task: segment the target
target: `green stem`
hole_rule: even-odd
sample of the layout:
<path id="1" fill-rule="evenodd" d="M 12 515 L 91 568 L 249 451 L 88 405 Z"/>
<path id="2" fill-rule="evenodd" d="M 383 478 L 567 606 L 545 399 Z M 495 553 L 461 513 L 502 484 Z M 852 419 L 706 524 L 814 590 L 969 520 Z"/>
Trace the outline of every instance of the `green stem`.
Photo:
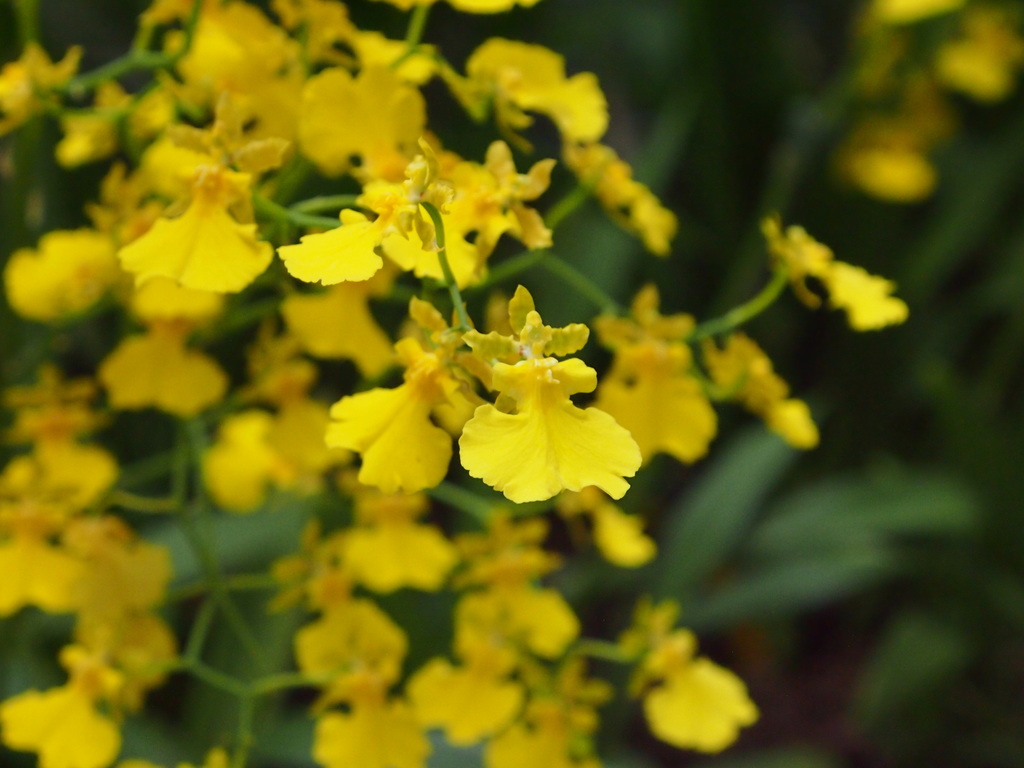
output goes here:
<path id="1" fill-rule="evenodd" d="M 360 196 L 355 194 L 347 194 L 343 195 L 333 195 L 317 196 L 289 205 L 288 210 L 302 214 L 313 214 L 328 211 L 338 211 L 345 208 L 355 207 Z"/>
<path id="2" fill-rule="evenodd" d="M 488 289 L 493 286 L 504 282 L 540 264 L 546 255 L 546 251 L 540 249 L 523 252 L 507 259 L 489 271 L 485 279 L 469 287 L 469 289 L 475 291 Z"/>
<path id="3" fill-rule="evenodd" d="M 259 696 L 283 690 L 296 688 L 315 687 L 323 685 L 323 680 L 314 680 L 302 673 L 280 673 L 259 678 L 251 684 L 250 690 L 253 695 Z"/>
<path id="4" fill-rule="evenodd" d="M 120 476 L 120 485 L 129 487 L 141 485 L 154 479 L 162 477 L 168 474 L 174 465 L 175 455 L 174 451 L 170 451 L 142 459 L 121 469 Z"/>
<path id="5" fill-rule="evenodd" d="M 206 508 L 201 477 L 198 468 L 205 445 L 205 435 L 202 421 L 194 420 L 186 425 L 188 430 L 188 444 L 197 467 L 192 512 L 187 505 L 179 519 L 199 562 L 210 589 L 210 594 L 218 603 L 229 625 L 246 652 L 260 665 L 264 666 L 262 650 L 237 606 L 231 598 L 214 549 L 208 543 L 199 529 L 198 520 L 192 518 L 202 515 Z"/>
<path id="6" fill-rule="evenodd" d="M 204 342 L 225 337 L 237 331 L 243 330 L 271 315 L 276 314 L 281 304 L 281 298 L 269 298 L 264 300 L 253 302 L 228 313 L 226 319 L 197 335 Z"/>
<path id="7" fill-rule="evenodd" d="M 689 342 L 695 341 L 729 332 L 744 324 L 764 311 L 774 303 L 788 283 L 788 270 L 785 265 L 780 263 L 775 268 L 771 279 L 760 292 L 751 299 L 719 317 L 697 325 L 687 338 Z"/>
<path id="8" fill-rule="evenodd" d="M 416 48 L 422 40 L 430 8 L 428 4 L 420 4 L 414 8 L 410 17 L 409 24 L 405 40 L 407 47 L 410 51 Z"/>
<path id="9" fill-rule="evenodd" d="M 288 208 L 254 192 L 252 199 L 255 211 L 262 216 L 276 221 L 288 223 L 299 227 L 312 228 L 333 229 L 340 225 L 339 219 L 335 217 L 327 217 L 312 215 Z"/>
<path id="10" fill-rule="evenodd" d="M 61 90 L 76 98 L 81 98 L 89 91 L 102 83 L 120 78 L 133 72 L 173 68 L 191 50 L 203 0 L 195 0 L 184 25 L 184 41 L 179 49 L 171 53 L 136 49 L 93 70 L 73 78 L 66 83 Z"/>
<path id="11" fill-rule="evenodd" d="M 16 21 L 18 29 L 18 35 L 22 48 L 29 43 L 38 41 L 40 33 L 39 24 L 39 0 L 12 0 L 17 17 Z"/>
<path id="12" fill-rule="evenodd" d="M 587 200 L 589 199 L 592 193 L 592 185 L 580 183 L 573 190 L 555 204 L 544 217 L 544 223 L 549 229 L 553 230 L 564 220 Z"/>
<path id="13" fill-rule="evenodd" d="M 486 525 L 489 521 L 498 505 L 489 500 L 450 482 L 445 481 L 428 491 L 429 495 L 436 500 L 455 508 L 470 515 Z"/>
<path id="14" fill-rule="evenodd" d="M 166 513 L 173 512 L 180 508 L 177 498 L 170 498 L 148 497 L 135 494 L 118 489 L 111 492 L 108 500 L 109 504 L 130 511 L 150 514 L 155 513 Z"/>
<path id="15" fill-rule="evenodd" d="M 634 662 L 635 658 L 625 652 L 616 644 L 611 642 L 593 639 L 581 639 L 572 647 L 571 651 L 576 654 L 618 663 L 629 664 Z"/>
<path id="16" fill-rule="evenodd" d="M 271 590 L 279 587 L 279 582 L 271 576 L 261 573 L 254 574 L 237 574 L 223 578 L 223 582 L 226 589 L 233 592 L 238 591 L 250 591 Z M 203 580 L 192 584 L 188 584 L 170 591 L 167 598 L 167 602 L 178 602 L 210 592 L 210 586 Z"/>
<path id="17" fill-rule="evenodd" d="M 253 725 L 256 699 L 250 688 L 246 694 L 240 697 L 238 720 L 238 724 L 236 732 L 235 747 L 230 764 L 231 768 L 243 768 L 247 763 L 248 756 L 253 740 Z"/>
<path id="18" fill-rule="evenodd" d="M 105 82 L 118 79 L 128 74 L 138 71 L 149 71 L 168 67 L 172 59 L 170 55 L 163 53 L 151 51 L 132 51 L 101 66 L 96 69 L 73 78 L 64 85 L 64 90 L 74 98 L 84 97 L 86 93 Z"/>
<path id="19" fill-rule="evenodd" d="M 198 611 L 187 641 L 182 659 L 185 664 L 189 665 L 200 661 L 203 648 L 214 618 L 216 607 L 215 601 L 208 599 L 203 602 Z"/>
<path id="20" fill-rule="evenodd" d="M 544 258 L 539 262 L 541 266 L 570 285 L 582 295 L 589 299 L 602 313 L 613 314 L 622 314 L 623 310 L 617 301 L 584 274 L 551 252 L 546 252 Z"/>
<path id="21" fill-rule="evenodd" d="M 182 668 L 194 677 L 217 689 L 222 690 L 241 699 L 248 696 L 248 685 L 200 661 L 194 661 Z"/>
<path id="22" fill-rule="evenodd" d="M 444 225 L 439 211 L 432 203 L 421 201 L 420 204 L 430 217 L 434 225 L 440 265 L 460 326 L 457 330 L 467 331 L 473 327 L 466 310 L 461 294 L 447 258 Z"/>

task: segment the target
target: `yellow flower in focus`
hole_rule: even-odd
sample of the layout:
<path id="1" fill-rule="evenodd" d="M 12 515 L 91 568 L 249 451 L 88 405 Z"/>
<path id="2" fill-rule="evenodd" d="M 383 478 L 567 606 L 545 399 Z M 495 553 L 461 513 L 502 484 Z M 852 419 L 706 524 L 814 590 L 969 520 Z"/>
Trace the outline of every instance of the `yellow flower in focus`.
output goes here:
<path id="1" fill-rule="evenodd" d="M 436 486 L 445 477 L 452 452 L 450 435 L 430 421 L 431 411 L 449 401 L 461 385 L 445 369 L 445 362 L 437 353 L 425 351 L 415 339 L 404 339 L 395 345 L 395 351 L 406 369 L 404 383 L 395 389 L 376 389 L 344 397 L 331 408 L 331 422 L 326 435 L 327 445 L 357 451 L 363 459 L 358 478 L 361 483 L 379 488 L 385 493 L 411 493 Z"/>
<path id="2" fill-rule="evenodd" d="M 118 266 L 113 243 L 108 235 L 89 229 L 50 232 L 40 239 L 38 250 L 22 249 L 12 254 L 4 269 L 3 277 L 7 300 L 13 310 L 23 317 L 43 322 L 59 321 L 82 312 L 94 305 L 119 279 L 122 274 Z"/>
<path id="3" fill-rule="evenodd" d="M 516 503 L 548 499 L 564 489 L 579 490 L 589 485 L 596 485 L 614 498 L 621 498 L 630 485 L 623 478 L 634 475 L 641 462 L 640 451 L 628 432 L 606 413 L 595 408 L 579 409 L 568 399 L 571 394 L 594 391 L 597 373 L 575 358 L 559 363 L 552 358 L 522 361 L 513 366 L 498 362 L 494 368 L 493 386 L 516 400 L 516 413 L 503 413 L 490 404 L 480 406 L 465 426 L 459 442 L 462 463 L 471 476 L 478 477 Z"/>
<path id="4" fill-rule="evenodd" d="M 544 47 L 494 37 L 477 48 L 467 61 L 467 81 L 450 79 L 450 85 L 472 113 L 481 113 L 492 101 L 499 126 L 514 134 L 530 126 L 534 120 L 526 112 L 536 112 L 547 115 L 557 127 L 566 142 L 590 142 L 599 140 L 607 130 L 608 118 L 607 103 L 594 74 L 588 72 L 566 77 L 563 57 Z"/>
<path id="5" fill-rule="evenodd" d="M 589 330 L 579 324 L 558 330 L 544 325 L 527 291 L 520 286 L 509 308 L 513 327 L 519 338 L 519 342 L 494 334 L 466 333 L 466 341 L 480 356 L 489 357 L 491 346 L 524 353 L 528 359 L 512 364 L 494 362 L 492 384 L 517 411 L 511 414 L 489 404 L 481 405 L 464 428 L 459 442 L 462 464 L 472 476 L 478 477 L 516 503 L 548 499 L 565 489 L 578 490 L 594 484 L 616 499 L 622 497 L 630 485 L 623 478 L 633 476 L 641 463 L 641 454 L 633 438 L 609 414 L 595 408 L 581 409 L 572 404 L 570 395 L 595 390 L 597 382 L 596 372 L 576 358 L 560 362 L 544 354 L 570 354 L 584 346 Z"/>

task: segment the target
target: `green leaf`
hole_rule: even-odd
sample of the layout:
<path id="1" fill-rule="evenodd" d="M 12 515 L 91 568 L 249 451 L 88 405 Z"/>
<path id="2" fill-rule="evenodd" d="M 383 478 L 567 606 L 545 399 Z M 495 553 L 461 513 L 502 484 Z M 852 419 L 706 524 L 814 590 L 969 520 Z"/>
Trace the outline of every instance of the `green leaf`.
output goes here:
<path id="1" fill-rule="evenodd" d="M 964 536 L 974 528 L 978 511 L 976 500 L 965 485 L 957 479 L 922 471 L 888 473 L 882 477 L 847 476 L 830 478 L 799 490 L 775 504 L 751 541 L 751 551 L 760 555 L 802 554 L 829 551 L 853 546 L 870 547 L 899 536 Z"/>
<path id="2" fill-rule="evenodd" d="M 866 549 L 754 567 L 742 573 L 730 583 L 710 596 L 696 600 L 684 606 L 684 620 L 687 625 L 699 630 L 710 631 L 732 626 L 739 622 L 791 616 L 834 601 L 879 582 L 897 571 L 898 557 L 885 549 Z"/>
<path id="3" fill-rule="evenodd" d="M 970 641 L 959 628 L 922 612 L 912 612 L 900 615 L 892 622 L 869 664 L 856 698 L 855 709 L 858 718 L 869 726 L 878 726 L 900 720 L 900 716 L 924 701 L 930 701 L 962 673 L 972 657 Z"/>
<path id="4" fill-rule="evenodd" d="M 686 599 L 705 578 L 724 563 L 747 533 L 765 498 L 794 460 L 796 452 L 775 435 L 759 427 L 741 433 L 709 467 L 693 489 L 670 509 L 663 534 L 659 558 L 663 565 L 658 571 L 653 591 L 660 598 Z"/>

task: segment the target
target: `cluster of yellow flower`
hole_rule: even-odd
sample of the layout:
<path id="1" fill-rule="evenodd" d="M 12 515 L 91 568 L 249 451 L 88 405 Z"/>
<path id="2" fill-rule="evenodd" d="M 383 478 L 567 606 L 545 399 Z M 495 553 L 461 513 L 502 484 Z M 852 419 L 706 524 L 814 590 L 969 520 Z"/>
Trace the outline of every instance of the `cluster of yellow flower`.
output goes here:
<path id="1" fill-rule="evenodd" d="M 868 7 L 859 31 L 862 55 L 854 78 L 858 115 L 836 158 L 843 175 L 861 191 L 886 202 L 914 203 L 930 196 L 939 176 L 930 155 L 956 131 L 956 112 L 946 91 L 962 95 L 983 104 L 994 104 L 1012 95 L 1018 74 L 1024 66 L 1024 42 L 1019 5 L 999 0 L 874 0 Z M 919 38 L 916 34 L 932 18 L 940 25 L 938 37 L 930 30 Z"/>
<path id="2" fill-rule="evenodd" d="M 246 765 L 254 700 L 290 687 L 319 688 L 313 758 L 329 768 L 419 768 L 431 750 L 427 732 L 437 728 L 452 745 L 480 744 L 490 768 L 530 765 L 593 768 L 598 707 L 612 690 L 587 672 L 588 655 L 634 666 L 634 686 L 654 735 L 680 748 L 721 751 L 758 715 L 739 678 L 697 654 L 694 635 L 675 627 L 676 608 L 644 604 L 619 643 L 580 638 L 580 621 L 562 595 L 540 581 L 561 562 L 545 545 L 552 510 L 590 535 L 613 564 L 637 568 L 655 556 L 641 519 L 616 506 L 636 472 L 658 452 L 692 463 L 705 455 L 718 427 L 713 401 L 741 403 L 796 448 L 814 447 L 818 428 L 759 347 L 736 328 L 768 307 L 788 283 L 812 307 L 823 293 L 861 331 L 904 321 L 907 311 L 888 281 L 837 260 L 802 229 L 764 222 L 775 276 L 754 299 L 711 321 L 660 313 L 656 287 L 642 288 L 627 315 L 608 298 L 592 327 L 614 358 L 604 377 L 575 356 L 589 340 L 588 325 L 547 326 L 525 287 L 491 299 L 484 331 L 476 329 L 462 294 L 483 296 L 496 284 L 488 265 L 502 239 L 520 241 L 529 257 L 503 261 L 504 279 L 544 264 L 592 297 L 602 291 L 553 252 L 553 221 L 533 207 L 549 185 L 556 162 L 546 158 L 518 171 L 513 151 L 530 152 L 524 133 L 538 115 L 553 122 L 562 140 L 564 164 L 616 220 L 659 257 L 669 252 L 677 220 L 602 139 L 608 120 L 606 101 L 593 74 L 567 75 L 561 56 L 540 46 L 494 38 L 475 49 L 461 72 L 421 39 L 431 1 L 388 0 L 412 14 L 406 41 L 359 29 L 338 0 L 272 0 L 273 17 L 243 0 L 156 0 L 143 16 L 135 49 L 104 67 L 77 76 L 77 49 L 55 65 L 35 43 L 0 71 L 0 134 L 45 113 L 59 117 L 65 133 L 55 153 L 65 167 L 114 158 L 83 229 L 53 232 L 9 258 L 3 276 L 7 302 L 24 319 L 66 328 L 112 314 L 128 331 L 95 360 L 95 379 L 65 379 L 56 368 L 44 368 L 37 384 L 9 389 L 6 402 L 16 417 L 8 441 L 29 446 L 0 472 L 0 618 L 27 607 L 76 616 L 73 640 L 59 655 L 69 681 L 56 689 L 22 692 L 0 703 L 0 741 L 11 749 L 37 752 L 42 768 L 107 768 L 120 754 L 119 726 L 169 674 L 184 674 L 239 698 L 238 739 L 206 756 L 206 768 Z M 341 527 L 309 523 L 299 553 L 267 566 L 280 593 L 272 606 L 316 613 L 294 638 L 297 671 L 241 681 L 205 663 L 202 644 L 216 613 L 252 644 L 198 518 L 214 510 L 249 514 L 275 498 L 329 491 L 350 501 L 354 519 Z M 175 418 L 180 438 L 164 468 L 171 496 L 136 496 L 107 449 L 81 440 L 124 411 L 154 409 Z M 140 539 L 114 510 L 164 513 L 177 517 L 204 565 L 204 582 L 185 594 L 202 597 L 183 652 L 159 614 L 173 570 L 166 549 Z M 453 658 L 434 657 L 410 675 L 404 668 L 408 639 L 373 596 L 405 588 L 455 593 Z M 461 158 L 428 129 L 423 85 L 437 78 L 476 121 L 493 117 L 502 135 L 478 162 Z M 365 384 L 327 407 L 318 360 L 350 360 Z M 208 348 L 261 322 L 249 352 L 245 382 Z M 433 521 L 429 495 L 467 514 L 478 532 L 449 536 Z M 377 323 L 370 301 L 401 296 L 408 320 L 399 330 Z M 448 480 L 456 439 L 462 468 L 522 508 Z M 458 11 L 508 11 L 514 0 L 448 0 Z M 149 86 L 128 94 L 117 79 L 139 70 L 153 73 Z M 310 180 L 347 192 L 295 201 Z M 594 392 L 593 407 L 580 408 L 571 397 Z M 383 385 L 396 367 L 403 369 L 401 384 Z M 120 768 L 152 766 L 127 759 Z"/>

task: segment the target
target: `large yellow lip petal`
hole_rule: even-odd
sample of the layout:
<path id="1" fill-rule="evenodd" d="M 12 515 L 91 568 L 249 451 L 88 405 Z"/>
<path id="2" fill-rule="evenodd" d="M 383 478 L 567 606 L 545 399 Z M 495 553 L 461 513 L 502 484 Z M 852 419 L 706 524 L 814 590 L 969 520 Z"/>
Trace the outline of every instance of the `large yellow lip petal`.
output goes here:
<path id="1" fill-rule="evenodd" d="M 225 293 L 240 291 L 266 269 L 272 257 L 271 245 L 256 239 L 256 225 L 237 223 L 222 207 L 194 200 L 182 216 L 175 219 L 159 219 L 149 232 L 120 250 L 118 255 L 124 268 L 136 275 L 137 282 L 141 283 L 155 276 L 169 277 L 188 288 Z"/>
<path id="2" fill-rule="evenodd" d="M 621 498 L 630 486 L 622 477 L 634 475 L 641 462 L 640 451 L 628 432 L 606 413 L 593 408 L 578 409 L 566 398 L 564 402 L 548 408 L 527 407 L 517 414 L 504 414 L 491 405 L 480 406 L 465 427 L 460 442 L 462 463 L 472 476 L 480 478 L 516 503 L 549 499 L 564 489 L 578 490 L 593 484 L 614 498 Z"/>

